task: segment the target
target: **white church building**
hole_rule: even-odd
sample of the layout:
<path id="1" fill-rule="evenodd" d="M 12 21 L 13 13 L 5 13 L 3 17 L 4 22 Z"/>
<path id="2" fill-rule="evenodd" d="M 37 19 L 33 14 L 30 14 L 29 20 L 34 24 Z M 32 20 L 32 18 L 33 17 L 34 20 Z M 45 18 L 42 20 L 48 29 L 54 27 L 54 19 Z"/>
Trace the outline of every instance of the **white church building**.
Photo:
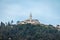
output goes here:
<path id="1" fill-rule="evenodd" d="M 28 23 L 36 25 L 36 24 L 40 24 L 40 22 L 36 19 L 32 19 L 32 14 L 30 13 L 29 19 L 22 21 L 21 21 L 17 24 L 27 24 Z"/>

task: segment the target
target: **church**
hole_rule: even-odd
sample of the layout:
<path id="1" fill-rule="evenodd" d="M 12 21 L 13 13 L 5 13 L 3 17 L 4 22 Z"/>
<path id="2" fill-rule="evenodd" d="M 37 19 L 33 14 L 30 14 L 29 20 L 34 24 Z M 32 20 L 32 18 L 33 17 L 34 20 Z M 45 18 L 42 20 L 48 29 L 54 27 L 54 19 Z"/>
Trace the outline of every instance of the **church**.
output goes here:
<path id="1" fill-rule="evenodd" d="M 30 13 L 29 19 L 23 20 L 25 21 L 21 21 L 17 24 L 28 24 L 28 23 L 36 25 L 41 23 L 36 19 L 32 19 L 32 14 Z"/>

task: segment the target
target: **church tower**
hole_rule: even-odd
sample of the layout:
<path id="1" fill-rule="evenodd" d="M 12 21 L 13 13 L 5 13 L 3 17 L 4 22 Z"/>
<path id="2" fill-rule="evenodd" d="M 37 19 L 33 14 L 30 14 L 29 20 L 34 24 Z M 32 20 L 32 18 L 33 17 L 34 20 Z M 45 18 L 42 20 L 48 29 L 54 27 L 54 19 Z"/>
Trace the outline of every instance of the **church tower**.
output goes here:
<path id="1" fill-rule="evenodd" d="M 30 18 L 30 24 L 32 20 L 32 14 L 30 12 L 30 16 L 29 20 Z"/>
<path id="2" fill-rule="evenodd" d="M 32 14 L 30 12 L 30 19 L 32 19 Z"/>
<path id="3" fill-rule="evenodd" d="M 32 13 L 30 11 L 29 19 L 25 20 L 20 22 L 19 24 L 25 24 L 30 23 L 36 25 L 41 23 L 36 19 L 32 19 Z"/>

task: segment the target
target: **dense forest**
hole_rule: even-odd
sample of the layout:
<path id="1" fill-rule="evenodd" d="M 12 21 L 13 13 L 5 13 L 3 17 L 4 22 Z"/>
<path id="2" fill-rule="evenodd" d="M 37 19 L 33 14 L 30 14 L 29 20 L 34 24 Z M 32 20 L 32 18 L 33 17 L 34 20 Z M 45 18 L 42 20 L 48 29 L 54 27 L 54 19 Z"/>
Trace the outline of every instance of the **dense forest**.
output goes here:
<path id="1" fill-rule="evenodd" d="M 59 31 L 52 25 L 48 25 L 40 24 L 36 25 L 28 24 L 10 24 L 9 22 L 6 26 L 3 22 L 1 22 L 0 27 L 0 40 L 60 40 L 60 31 Z"/>

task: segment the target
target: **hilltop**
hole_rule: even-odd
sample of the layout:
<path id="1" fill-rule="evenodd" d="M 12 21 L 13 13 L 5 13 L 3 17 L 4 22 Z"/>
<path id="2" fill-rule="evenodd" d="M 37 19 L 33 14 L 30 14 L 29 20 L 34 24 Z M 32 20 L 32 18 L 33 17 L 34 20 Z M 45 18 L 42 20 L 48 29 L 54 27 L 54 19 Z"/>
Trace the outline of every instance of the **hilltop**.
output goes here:
<path id="1" fill-rule="evenodd" d="M 46 25 L 41 23 L 36 19 L 32 19 L 32 14 L 30 14 L 29 19 L 27 19 L 23 21 L 17 21 L 17 23 L 15 24 L 13 24 L 13 19 L 12 21 L 5 24 L 6 23 L 1 22 L 0 25 L 0 40 L 60 40 L 60 30 L 59 32 L 60 28 L 59 29 L 60 26 L 58 24 L 56 28 L 55 26 L 48 24 L 50 25 Z"/>

